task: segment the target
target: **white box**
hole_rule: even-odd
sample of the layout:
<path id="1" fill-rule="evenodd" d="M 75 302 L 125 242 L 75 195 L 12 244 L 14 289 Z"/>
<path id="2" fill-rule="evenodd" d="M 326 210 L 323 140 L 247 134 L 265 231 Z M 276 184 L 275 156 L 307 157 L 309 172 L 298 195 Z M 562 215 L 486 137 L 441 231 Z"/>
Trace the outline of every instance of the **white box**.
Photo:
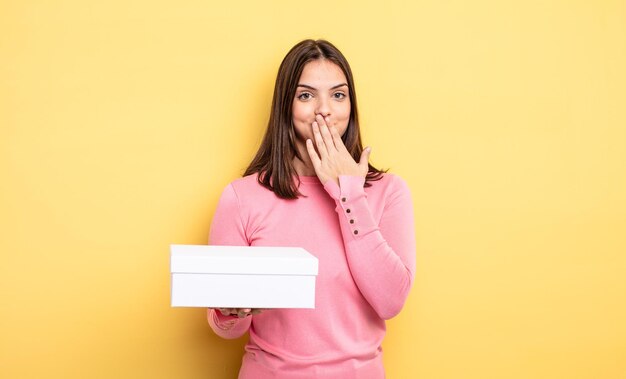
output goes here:
<path id="1" fill-rule="evenodd" d="M 302 248 L 288 247 L 224 246 L 204 245 L 180 245 L 172 244 L 170 248 L 171 294 L 171 306 L 176 307 L 245 308 L 315 308 L 315 281 L 318 270 L 318 259 Z"/>

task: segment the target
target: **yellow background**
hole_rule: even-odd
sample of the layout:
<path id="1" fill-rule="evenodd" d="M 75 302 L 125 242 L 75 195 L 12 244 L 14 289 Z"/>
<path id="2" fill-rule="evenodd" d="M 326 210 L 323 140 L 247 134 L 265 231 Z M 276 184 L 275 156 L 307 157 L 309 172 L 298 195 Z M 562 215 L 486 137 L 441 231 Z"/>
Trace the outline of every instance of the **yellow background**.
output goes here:
<path id="1" fill-rule="evenodd" d="M 388 378 L 462 379 L 507 378 L 626 378 L 626 1 L 390 1 L 246 2 L 238 5 L 200 1 L 0 1 L 0 378 L 235 378 L 245 340 L 225 341 L 214 335 L 205 321 L 205 310 L 169 307 L 169 243 L 206 244 L 210 222 L 222 188 L 241 174 L 256 150 L 265 129 L 277 67 L 288 49 L 303 38 L 327 38 L 339 47 L 351 63 L 355 75 L 365 143 L 373 146 L 372 162 L 404 177 L 411 187 L 415 206 L 418 268 L 414 287 L 402 314 L 389 322 L 384 348 Z"/>

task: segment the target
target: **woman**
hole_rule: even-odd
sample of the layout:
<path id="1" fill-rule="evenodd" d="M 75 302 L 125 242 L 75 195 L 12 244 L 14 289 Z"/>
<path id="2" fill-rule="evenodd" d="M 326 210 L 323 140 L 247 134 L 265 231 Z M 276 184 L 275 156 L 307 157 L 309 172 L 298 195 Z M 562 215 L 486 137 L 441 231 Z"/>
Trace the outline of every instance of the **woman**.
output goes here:
<path id="1" fill-rule="evenodd" d="M 294 246 L 304 248 L 319 259 L 319 273 L 316 280 L 316 309 L 208 309 L 208 321 L 214 332 L 224 338 L 237 338 L 249 331 L 250 335 L 239 374 L 239 379 L 292 378 L 385 378 L 381 345 L 385 332 L 385 321 L 399 313 L 409 293 L 415 270 L 415 244 L 412 203 L 409 190 L 405 182 L 397 176 L 380 171 L 368 163 L 370 148 L 362 149 L 359 127 L 354 82 L 348 62 L 336 47 L 324 40 L 305 40 L 294 46 L 285 57 L 278 71 L 268 128 L 261 147 L 242 178 L 231 182 L 222 193 L 211 227 L 209 243 L 215 245 Z"/>

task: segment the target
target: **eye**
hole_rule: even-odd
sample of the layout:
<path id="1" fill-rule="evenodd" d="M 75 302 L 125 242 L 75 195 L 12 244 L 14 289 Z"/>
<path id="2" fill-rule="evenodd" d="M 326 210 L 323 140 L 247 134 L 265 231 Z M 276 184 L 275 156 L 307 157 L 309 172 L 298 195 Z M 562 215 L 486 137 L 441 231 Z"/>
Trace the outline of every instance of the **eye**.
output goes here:
<path id="1" fill-rule="evenodd" d="M 300 94 L 297 98 L 301 100 L 307 100 L 311 98 L 313 96 L 309 93 L 307 92 L 303 92 L 305 93 Z"/>
<path id="2" fill-rule="evenodd" d="M 333 94 L 334 98 L 339 99 L 343 99 L 347 96 L 343 93 L 341 92 L 337 92 Z"/>

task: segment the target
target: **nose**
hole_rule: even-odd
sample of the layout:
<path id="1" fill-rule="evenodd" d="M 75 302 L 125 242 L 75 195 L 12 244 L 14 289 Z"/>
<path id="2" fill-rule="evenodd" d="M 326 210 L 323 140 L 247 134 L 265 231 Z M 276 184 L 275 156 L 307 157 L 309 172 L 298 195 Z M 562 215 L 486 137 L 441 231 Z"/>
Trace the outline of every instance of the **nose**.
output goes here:
<path id="1" fill-rule="evenodd" d="M 324 117 L 326 117 L 330 116 L 331 112 L 330 111 L 330 105 L 329 102 L 331 101 L 324 96 L 320 96 L 318 99 L 317 106 L 315 112 L 316 114 L 320 114 Z"/>

